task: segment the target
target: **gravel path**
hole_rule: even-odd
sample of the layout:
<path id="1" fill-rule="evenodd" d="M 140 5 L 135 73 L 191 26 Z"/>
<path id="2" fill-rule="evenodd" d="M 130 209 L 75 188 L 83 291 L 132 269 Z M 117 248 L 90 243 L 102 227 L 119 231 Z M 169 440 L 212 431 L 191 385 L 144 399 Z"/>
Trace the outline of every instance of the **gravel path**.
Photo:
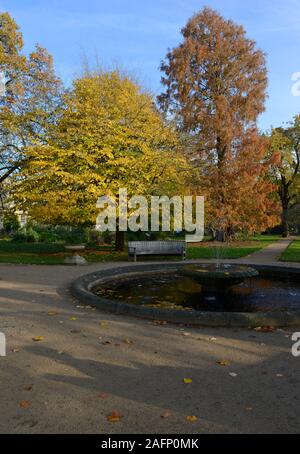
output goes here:
<path id="1" fill-rule="evenodd" d="M 116 264 L 98 264 L 83 268 L 0 265 L 0 329 L 7 337 L 7 357 L 0 357 L 0 433 L 7 433 L 151 433 L 300 433 L 300 359 L 291 355 L 291 333 L 281 330 L 270 334 L 246 330 L 190 328 L 168 325 L 155 325 L 147 321 L 104 314 L 89 308 L 79 307 L 78 302 L 73 301 L 67 289 L 71 281 L 79 275 L 109 267 Z M 113 412 L 118 412 L 123 416 L 118 423 L 109 423 L 106 417 Z M 197 422 L 189 422 L 186 416 L 198 416 Z M 184 384 L 184 378 L 192 378 L 192 383 Z M 32 340 L 39 337 L 44 338 L 39 342 Z M 223 367 L 217 361 L 226 361 Z"/>
<path id="2" fill-rule="evenodd" d="M 242 259 L 239 259 L 239 262 L 257 264 L 271 265 L 278 264 L 282 267 L 282 262 L 277 263 L 283 253 L 289 246 L 293 241 L 291 237 L 286 239 L 282 239 L 273 243 L 266 247 Z M 293 266 L 300 267 L 300 263 L 298 264 L 293 264 Z"/>

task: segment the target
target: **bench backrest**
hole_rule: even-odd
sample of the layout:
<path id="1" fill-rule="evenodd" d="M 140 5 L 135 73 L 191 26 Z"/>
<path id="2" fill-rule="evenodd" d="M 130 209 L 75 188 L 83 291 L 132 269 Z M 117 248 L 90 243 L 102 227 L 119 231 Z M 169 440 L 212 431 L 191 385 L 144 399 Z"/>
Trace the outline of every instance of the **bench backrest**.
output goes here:
<path id="1" fill-rule="evenodd" d="M 146 252 L 161 253 L 161 254 L 170 252 L 175 253 L 177 252 L 180 253 L 186 249 L 186 245 L 185 241 L 131 241 L 133 242 L 128 242 L 128 246 L 129 252 L 135 250 L 137 253 L 142 252 Z"/>

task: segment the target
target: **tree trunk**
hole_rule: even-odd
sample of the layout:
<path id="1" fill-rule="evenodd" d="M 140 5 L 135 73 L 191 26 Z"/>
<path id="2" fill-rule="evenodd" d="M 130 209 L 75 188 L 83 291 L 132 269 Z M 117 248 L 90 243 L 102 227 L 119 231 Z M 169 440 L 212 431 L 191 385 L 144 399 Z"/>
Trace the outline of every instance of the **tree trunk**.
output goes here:
<path id="1" fill-rule="evenodd" d="M 226 234 L 225 230 L 221 229 L 217 229 L 215 235 L 215 237 L 216 241 L 221 242 L 225 242 L 226 240 Z"/>
<path id="2" fill-rule="evenodd" d="M 281 182 L 281 186 L 279 192 L 282 208 L 281 222 L 282 236 L 286 239 L 289 235 L 288 215 L 289 209 L 290 200 L 289 193 L 289 189 L 290 183 L 287 182 L 284 176 L 282 176 Z"/>
<path id="3" fill-rule="evenodd" d="M 282 217 L 282 234 L 283 238 L 287 238 L 289 235 L 288 215 L 288 206 L 283 206 Z"/>
<path id="4" fill-rule="evenodd" d="M 115 250 L 119 252 L 123 252 L 125 249 L 125 232 L 122 232 L 118 230 L 117 229 L 116 233 Z"/>

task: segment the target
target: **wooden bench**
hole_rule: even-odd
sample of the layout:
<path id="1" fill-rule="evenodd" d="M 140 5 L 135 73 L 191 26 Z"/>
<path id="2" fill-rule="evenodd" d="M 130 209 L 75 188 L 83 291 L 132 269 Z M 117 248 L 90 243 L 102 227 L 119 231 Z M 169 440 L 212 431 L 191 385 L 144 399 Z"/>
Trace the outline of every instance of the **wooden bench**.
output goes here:
<path id="1" fill-rule="evenodd" d="M 137 262 L 137 256 L 156 255 L 173 255 L 171 256 L 180 255 L 182 260 L 186 260 L 186 241 L 136 241 L 134 242 L 128 242 L 128 258 L 133 257 L 134 261 Z"/>

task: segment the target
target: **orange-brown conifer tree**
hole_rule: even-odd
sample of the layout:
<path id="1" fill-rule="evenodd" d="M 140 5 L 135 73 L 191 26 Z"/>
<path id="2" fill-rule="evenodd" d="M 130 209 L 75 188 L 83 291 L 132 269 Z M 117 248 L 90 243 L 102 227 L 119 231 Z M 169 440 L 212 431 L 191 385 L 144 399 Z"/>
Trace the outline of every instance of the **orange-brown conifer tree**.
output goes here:
<path id="1" fill-rule="evenodd" d="M 221 15 L 209 8 L 204 8 L 201 12 L 193 16 L 182 30 L 183 40 L 180 45 L 169 52 L 161 67 L 164 74 L 162 80 L 165 90 L 159 97 L 159 102 L 163 110 L 176 119 L 179 129 L 189 136 L 189 154 L 202 173 L 203 190 L 207 197 L 206 217 L 217 229 L 230 234 L 240 229 L 249 232 L 262 231 L 277 222 L 276 208 L 269 195 L 273 188 L 269 181 L 264 177 L 270 162 L 266 158 L 266 141 L 258 132 L 256 123 L 259 115 L 264 111 L 267 83 L 267 71 L 264 53 L 256 48 L 256 42 L 247 38 L 243 27 L 224 19 Z"/>

